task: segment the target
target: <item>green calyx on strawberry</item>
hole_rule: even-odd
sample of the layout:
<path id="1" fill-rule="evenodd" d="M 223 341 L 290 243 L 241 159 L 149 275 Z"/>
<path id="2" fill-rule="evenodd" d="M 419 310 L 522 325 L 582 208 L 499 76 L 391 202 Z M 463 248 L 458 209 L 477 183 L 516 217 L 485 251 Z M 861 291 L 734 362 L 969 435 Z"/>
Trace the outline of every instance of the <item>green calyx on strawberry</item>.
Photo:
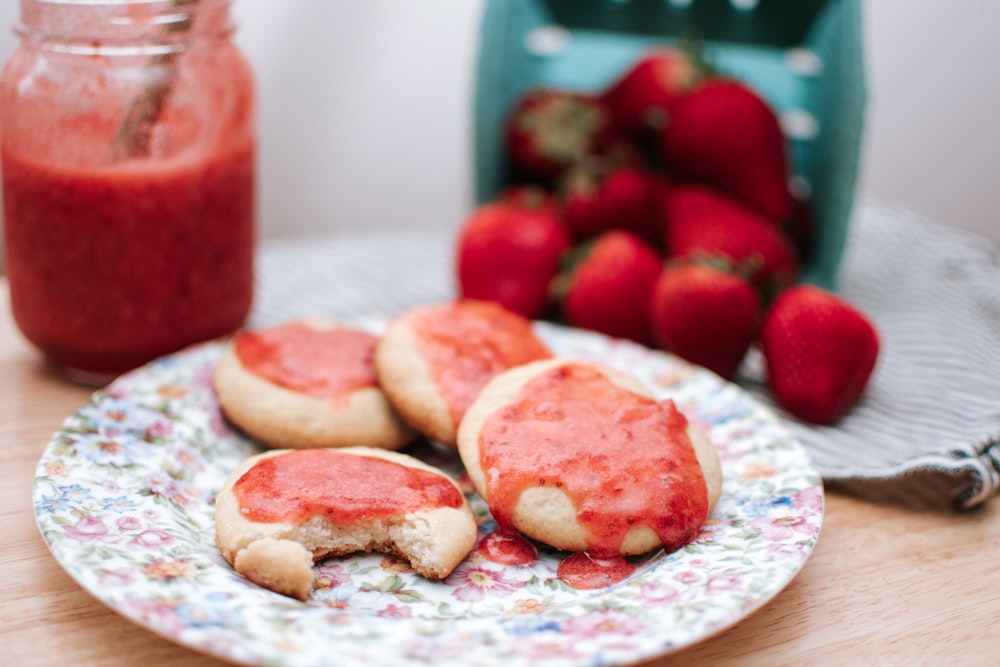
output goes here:
<path id="1" fill-rule="evenodd" d="M 571 170 L 563 182 L 561 191 L 566 225 L 576 241 L 584 240 L 615 229 L 630 231 L 658 246 L 662 232 L 660 199 L 663 186 L 658 177 L 644 169 L 627 164 L 623 165 L 603 160 L 590 160 Z"/>
<path id="2" fill-rule="evenodd" d="M 696 255 L 686 259 L 669 261 L 656 283 L 650 301 L 651 323 L 654 340 L 659 347 L 691 362 L 705 367 L 727 380 L 734 376 L 759 330 L 762 314 L 762 305 L 757 291 L 747 279 L 747 268 L 724 256 Z"/>
<path id="3" fill-rule="evenodd" d="M 880 348 L 879 337 L 874 326 L 863 313 L 834 293 L 812 285 L 799 285 L 782 292 L 769 308 L 761 328 L 760 345 L 766 363 L 768 384 L 777 403 L 791 414 L 806 421 L 818 424 L 833 424 L 852 408 L 864 393 L 875 367 Z"/>
<path id="4" fill-rule="evenodd" d="M 645 344 L 652 343 L 650 322 L 649 301 L 652 290 L 661 270 L 662 257 L 653 247 L 634 234 L 621 230 L 613 230 L 601 234 L 576 248 L 567 258 L 564 269 L 557 282 L 556 294 L 564 320 L 571 325 L 597 331 L 611 336 L 630 339 Z"/>
<path id="5" fill-rule="evenodd" d="M 751 277 L 753 284 L 762 291 L 766 300 L 794 282 L 798 275 L 799 265 L 796 250 L 779 227 L 738 201 L 720 192 L 699 185 L 688 184 L 672 186 L 663 198 L 664 244 L 667 257 L 689 257 L 700 254 L 728 256 L 738 263 L 755 262 L 756 270 Z"/>
<path id="6" fill-rule="evenodd" d="M 661 129 L 667 121 L 670 109 L 675 102 L 694 88 L 706 73 L 699 60 L 686 51 L 678 48 L 662 46 L 651 49 L 635 62 L 613 83 L 605 90 L 601 98 L 617 124 L 627 132 L 640 135 Z"/>
<path id="7" fill-rule="evenodd" d="M 506 203 L 526 209 L 539 211 L 556 218 L 563 218 L 563 210 L 561 201 L 554 193 L 536 184 L 520 184 L 504 187 L 494 198 L 494 202 Z"/>
<path id="8" fill-rule="evenodd" d="M 733 79 L 715 78 L 706 81 L 672 105 L 669 118 L 659 136 L 660 155 L 667 167 L 676 177 L 708 184 L 740 200 L 771 221 L 778 223 L 790 214 L 793 204 L 789 184 L 790 174 L 787 147 L 778 116 L 764 98 L 746 84 Z"/>
<path id="9" fill-rule="evenodd" d="M 514 168 L 529 179 L 550 184 L 571 167 L 589 157 L 613 150 L 618 140 L 618 131 L 614 128 L 610 114 L 603 104 L 595 97 L 577 93 L 546 88 L 528 90 L 519 99 L 509 114 L 504 131 L 506 154 Z"/>
<path id="10" fill-rule="evenodd" d="M 570 237 L 560 217 L 545 208 L 533 208 L 513 202 L 493 202 L 477 207 L 465 220 L 458 237 L 456 263 L 459 292 L 462 297 L 496 302 L 510 310 L 530 318 L 541 317 L 550 306 L 551 283 L 560 271 L 562 257 L 570 248 Z"/>

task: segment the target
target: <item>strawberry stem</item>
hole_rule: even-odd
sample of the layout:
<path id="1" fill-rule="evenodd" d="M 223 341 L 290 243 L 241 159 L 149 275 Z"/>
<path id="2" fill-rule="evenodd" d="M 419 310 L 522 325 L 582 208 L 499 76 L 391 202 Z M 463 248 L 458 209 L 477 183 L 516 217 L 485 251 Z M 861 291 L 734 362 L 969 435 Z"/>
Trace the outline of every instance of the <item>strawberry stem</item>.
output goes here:
<path id="1" fill-rule="evenodd" d="M 696 85 L 703 79 L 718 76 L 720 71 L 717 66 L 713 65 L 705 54 L 704 40 L 700 32 L 693 30 L 688 30 L 681 35 L 678 41 L 679 50 L 690 60 L 694 67 L 696 75 L 692 84 Z"/>

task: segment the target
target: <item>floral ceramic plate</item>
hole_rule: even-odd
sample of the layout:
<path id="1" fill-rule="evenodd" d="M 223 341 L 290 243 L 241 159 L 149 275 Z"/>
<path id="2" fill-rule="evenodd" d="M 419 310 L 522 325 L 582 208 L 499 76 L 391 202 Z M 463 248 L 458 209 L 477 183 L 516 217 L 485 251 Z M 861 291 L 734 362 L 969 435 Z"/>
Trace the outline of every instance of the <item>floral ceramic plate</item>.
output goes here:
<path id="1" fill-rule="evenodd" d="M 637 562 L 634 576 L 597 592 L 573 590 L 554 577 L 559 555 L 543 551 L 531 566 L 503 567 L 472 554 L 443 582 L 430 582 L 413 573 L 403 561 L 377 554 L 328 560 L 317 566 L 319 586 L 306 604 L 281 596 L 243 580 L 221 557 L 214 544 L 213 498 L 229 472 L 257 447 L 222 419 L 209 380 L 222 343 L 210 342 L 164 358 L 118 379 L 65 422 L 40 459 L 34 487 L 34 507 L 41 532 L 57 560 L 85 589 L 129 619 L 182 645 L 235 662 L 257 665 L 313 666 L 335 661 L 340 666 L 491 665 L 616 665 L 645 659 L 690 645 L 740 621 L 777 594 L 800 570 L 818 539 L 823 511 L 823 489 L 802 448 L 776 417 L 737 387 L 658 351 L 584 332 L 539 323 L 539 333 L 563 356 L 603 361 L 640 376 L 707 430 L 719 450 L 725 479 L 721 497 L 698 539 L 677 553 L 655 553 Z M 461 471 L 456 458 L 433 447 L 421 452 L 455 475 Z M 487 533 L 493 524 L 479 497 L 469 496 Z"/>

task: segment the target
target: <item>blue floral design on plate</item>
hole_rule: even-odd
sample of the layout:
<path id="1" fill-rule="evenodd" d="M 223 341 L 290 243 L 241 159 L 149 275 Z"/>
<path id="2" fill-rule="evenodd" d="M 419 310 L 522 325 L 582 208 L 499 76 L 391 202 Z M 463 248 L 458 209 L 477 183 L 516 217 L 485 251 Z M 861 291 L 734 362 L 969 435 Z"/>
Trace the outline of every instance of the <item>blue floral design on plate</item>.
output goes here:
<path id="1" fill-rule="evenodd" d="M 416 576 L 403 560 L 377 554 L 328 560 L 317 566 L 317 589 L 305 604 L 255 586 L 234 573 L 214 545 L 214 497 L 231 470 L 258 447 L 228 425 L 219 410 L 210 378 L 224 342 L 216 341 L 194 346 L 120 377 L 69 418 L 51 440 L 39 462 L 34 485 L 34 506 L 39 529 L 56 559 L 86 590 L 136 623 L 185 646 L 243 664 L 307 667 L 323 665 L 335 654 L 339 665 L 445 666 L 530 664 L 546 667 L 625 664 L 654 657 L 690 645 L 742 620 L 780 592 L 803 567 L 820 534 L 824 500 L 821 481 L 801 446 L 778 418 L 739 388 L 670 355 L 596 334 L 539 322 L 536 329 L 559 355 L 604 362 L 636 375 L 705 429 L 718 449 L 724 473 L 723 493 L 697 540 L 675 553 L 655 553 L 637 561 L 633 577 L 600 591 L 575 591 L 554 578 L 560 555 L 543 549 L 532 565 L 506 568 L 487 561 L 475 551 L 442 583 Z M 456 457 L 434 450 L 432 460 L 462 481 L 462 468 Z M 469 498 L 486 534 L 492 522 L 482 501 L 470 489 Z"/>

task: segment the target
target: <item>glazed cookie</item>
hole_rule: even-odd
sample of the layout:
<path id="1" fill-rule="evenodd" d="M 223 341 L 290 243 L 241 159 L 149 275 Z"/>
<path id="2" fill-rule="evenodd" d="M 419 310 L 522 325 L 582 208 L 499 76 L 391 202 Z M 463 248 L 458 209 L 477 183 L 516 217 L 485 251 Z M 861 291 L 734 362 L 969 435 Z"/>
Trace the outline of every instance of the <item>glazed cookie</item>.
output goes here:
<path id="1" fill-rule="evenodd" d="M 278 448 L 310 448 L 360 446 L 399 449 L 416 436 L 390 405 L 378 383 L 373 361 L 377 337 L 369 331 L 316 319 L 302 319 L 265 329 L 241 332 L 234 337 L 223 353 L 213 375 L 213 381 L 222 410 L 232 423 L 267 446 Z"/>
<path id="2" fill-rule="evenodd" d="M 375 364 L 380 382 L 390 401 L 409 424 L 429 437 L 451 447 L 455 446 L 457 428 L 462 416 L 486 382 L 501 371 L 530 361 L 551 357 L 551 352 L 536 335 L 529 320 L 490 302 L 465 299 L 413 309 L 392 321 L 376 349 Z"/>
<path id="3" fill-rule="evenodd" d="M 408 561 L 416 573 L 435 580 L 447 576 L 474 547 L 478 526 L 462 492 L 446 474 L 408 455 L 379 449 L 357 447 L 351 448 L 296 450 L 272 450 L 248 458 L 229 476 L 216 501 L 216 543 L 223 556 L 241 575 L 270 590 L 303 600 L 310 596 L 314 579 L 313 564 L 322 558 L 374 551 L 394 554 Z"/>
<path id="4" fill-rule="evenodd" d="M 663 547 L 670 552 L 694 540 L 720 494 L 722 475 L 715 449 L 702 431 L 690 423 L 671 401 L 660 401 L 634 377 L 595 363 L 555 359 L 531 363 L 502 373 L 490 381 L 465 415 L 458 432 L 458 449 L 475 489 L 484 497 L 500 529 L 513 530 L 556 549 L 605 556 L 638 555 Z"/>

